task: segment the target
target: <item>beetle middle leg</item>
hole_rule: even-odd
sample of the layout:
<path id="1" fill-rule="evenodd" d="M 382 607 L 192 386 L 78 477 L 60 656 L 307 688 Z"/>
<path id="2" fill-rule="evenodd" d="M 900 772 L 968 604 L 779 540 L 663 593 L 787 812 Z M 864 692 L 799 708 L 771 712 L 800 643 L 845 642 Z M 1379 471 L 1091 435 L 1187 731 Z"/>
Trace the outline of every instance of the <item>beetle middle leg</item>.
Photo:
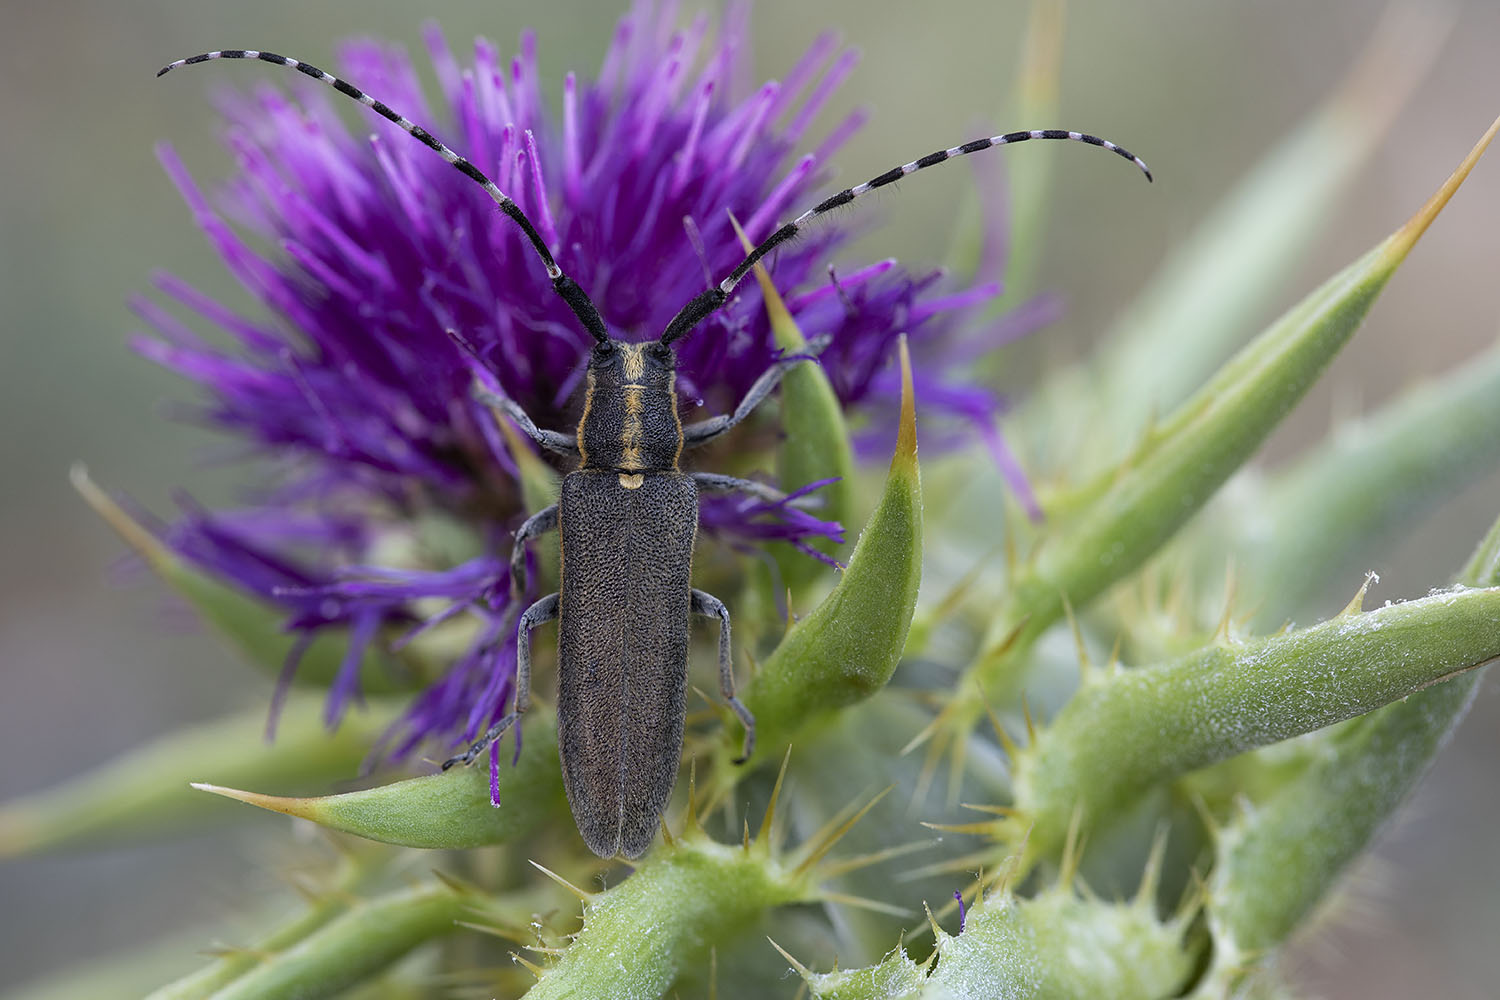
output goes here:
<path id="1" fill-rule="evenodd" d="M 527 519 L 515 533 L 510 560 L 510 567 L 513 591 L 518 594 L 525 593 L 525 566 L 526 544 L 530 539 L 556 529 L 558 521 L 558 504 L 552 504 Z"/>
<path id="2" fill-rule="evenodd" d="M 757 408 L 776 387 L 790 368 L 809 359 L 809 355 L 816 356 L 829 343 L 826 336 L 810 341 L 805 353 L 779 359 L 770 366 L 752 385 L 744 398 L 731 415 L 720 415 L 698 422 L 684 426 L 682 430 L 684 447 L 696 447 L 716 438 L 727 432 L 744 420 Z"/>
<path id="3" fill-rule="evenodd" d="M 690 606 L 693 613 L 706 617 L 717 617 L 720 622 L 719 649 L 719 678 L 721 695 L 745 727 L 745 740 L 742 754 L 734 763 L 743 763 L 752 756 L 755 746 L 756 727 L 753 715 L 736 697 L 731 655 L 730 618 L 727 607 L 717 598 L 701 590 L 692 589 Z"/>
<path id="4" fill-rule="evenodd" d="M 462 754 L 449 759 L 441 765 L 444 771 L 457 764 L 468 764 L 497 740 L 513 725 L 517 724 L 529 707 L 530 665 L 530 633 L 532 629 L 558 616 L 559 595 L 555 593 L 539 599 L 522 614 L 518 627 L 516 687 L 514 710 L 495 723 L 485 734 Z"/>

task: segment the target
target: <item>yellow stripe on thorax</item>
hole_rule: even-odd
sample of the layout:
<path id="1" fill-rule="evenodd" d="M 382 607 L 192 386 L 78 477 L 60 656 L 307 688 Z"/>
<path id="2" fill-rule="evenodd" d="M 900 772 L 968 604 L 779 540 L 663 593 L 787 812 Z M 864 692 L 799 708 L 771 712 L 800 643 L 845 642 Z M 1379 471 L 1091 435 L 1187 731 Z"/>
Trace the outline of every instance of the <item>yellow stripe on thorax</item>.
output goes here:
<path id="1" fill-rule="evenodd" d="M 643 410 L 642 394 L 643 386 L 635 383 L 622 386 L 624 409 L 621 434 L 621 448 L 620 467 L 627 470 L 634 470 L 642 467 L 641 446 L 645 434 L 641 417 Z M 625 347 L 622 358 L 624 375 L 627 380 L 637 380 L 643 377 L 645 366 L 643 352 L 645 345 L 638 344 Z"/>

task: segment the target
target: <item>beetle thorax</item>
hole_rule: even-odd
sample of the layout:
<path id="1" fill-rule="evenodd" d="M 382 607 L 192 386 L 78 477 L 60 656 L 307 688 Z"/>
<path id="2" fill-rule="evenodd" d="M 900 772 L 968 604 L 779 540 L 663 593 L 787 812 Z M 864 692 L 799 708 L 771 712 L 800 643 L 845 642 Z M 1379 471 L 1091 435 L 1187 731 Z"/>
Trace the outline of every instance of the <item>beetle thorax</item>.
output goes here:
<path id="1" fill-rule="evenodd" d="M 595 348 L 590 356 L 584 410 L 577 433 L 583 468 L 617 469 L 627 473 L 676 470 L 683 440 L 675 389 L 675 356 L 671 348 L 654 342 L 634 344 L 613 341 Z"/>

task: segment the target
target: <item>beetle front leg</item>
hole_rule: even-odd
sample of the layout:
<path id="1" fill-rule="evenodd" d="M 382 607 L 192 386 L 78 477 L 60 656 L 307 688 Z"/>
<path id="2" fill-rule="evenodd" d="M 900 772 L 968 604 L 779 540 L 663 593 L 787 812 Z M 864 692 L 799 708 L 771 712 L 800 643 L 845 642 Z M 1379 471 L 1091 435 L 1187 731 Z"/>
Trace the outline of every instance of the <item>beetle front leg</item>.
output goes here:
<path id="1" fill-rule="evenodd" d="M 808 355 L 816 356 L 827 345 L 829 337 L 823 336 L 810 342 L 804 354 L 779 359 L 758 378 L 731 415 L 720 415 L 683 427 L 683 445 L 689 448 L 701 445 L 727 432 L 744 420 L 757 408 L 776 387 L 790 368 L 809 359 Z"/>
<path id="2" fill-rule="evenodd" d="M 743 763 L 751 757 L 755 749 L 756 727 L 753 715 L 736 697 L 731 655 L 730 618 L 727 607 L 717 598 L 701 590 L 691 589 L 691 612 L 706 617 L 716 617 L 720 620 L 719 653 L 719 678 L 721 694 L 729 706 L 740 720 L 745 729 L 745 740 L 742 754 L 734 763 Z"/>
<path id="3" fill-rule="evenodd" d="M 513 593 L 520 594 L 525 592 L 525 566 L 526 544 L 530 539 L 556 529 L 558 521 L 558 504 L 552 504 L 527 519 L 515 533 L 510 560 L 510 565 Z"/>
<path id="4" fill-rule="evenodd" d="M 466 752 L 445 761 L 441 767 L 445 771 L 457 764 L 468 764 L 502 736 L 512 725 L 516 725 L 529 707 L 530 663 L 530 633 L 533 628 L 558 617 L 559 595 L 555 593 L 539 599 L 522 614 L 518 627 L 516 687 L 514 710 L 495 723 L 482 738 L 472 744 Z"/>
<path id="5" fill-rule="evenodd" d="M 576 438 L 565 433 L 539 428 L 535 422 L 514 399 L 494 393 L 476 381 L 471 390 L 472 397 L 487 406 L 506 415 L 529 437 L 539 446 L 552 452 L 577 459 L 580 454 Z"/>

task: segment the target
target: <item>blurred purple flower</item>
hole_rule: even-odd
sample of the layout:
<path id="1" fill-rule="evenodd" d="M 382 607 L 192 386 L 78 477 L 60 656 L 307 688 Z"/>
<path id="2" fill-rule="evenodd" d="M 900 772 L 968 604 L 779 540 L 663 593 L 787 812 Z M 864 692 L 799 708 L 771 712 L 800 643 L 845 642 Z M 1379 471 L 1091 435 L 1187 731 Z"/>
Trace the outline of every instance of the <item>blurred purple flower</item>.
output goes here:
<path id="1" fill-rule="evenodd" d="M 159 155 L 213 248 L 271 319 L 246 319 L 168 275 L 156 281 L 162 297 L 229 335 L 233 348 L 210 345 L 158 301 L 136 303 L 156 335 L 135 341 L 141 354 L 196 381 L 207 394 L 198 417 L 278 461 L 278 474 L 243 512 L 208 512 L 189 503 L 163 537 L 193 563 L 285 608 L 287 629 L 307 637 L 328 626 L 349 627 L 351 648 L 327 702 L 330 723 L 357 697 L 365 647 L 392 628 L 417 628 L 464 614 L 478 621 L 469 649 L 415 702 L 384 744 L 389 757 L 402 758 L 429 737 L 455 744 L 471 740 L 503 712 L 511 693 L 517 604 L 507 578 L 510 532 L 524 515 L 517 464 L 490 413 L 469 396 L 476 363 L 544 427 L 569 428 L 590 339 L 559 299 L 520 233 L 471 182 L 386 121 L 360 120 L 358 137 L 342 124 L 330 91 L 299 79 L 294 101 L 269 84 L 227 99 L 228 142 L 239 166 L 221 201 L 230 217 L 271 250 L 264 254 L 218 214 L 168 146 Z M 859 112 L 844 119 L 806 156 L 791 158 L 813 119 L 855 63 L 829 35 L 818 39 L 783 81 L 741 94 L 750 59 L 745 8 L 733 8 L 714 42 L 703 16 L 683 31 L 642 3 L 620 21 L 596 81 L 564 80 L 561 122 L 547 110 L 530 33 L 507 66 L 487 40 L 475 42 L 472 65 L 462 69 L 435 26 L 425 32 L 442 99 L 432 110 L 405 55 L 369 41 L 343 47 L 340 71 L 471 158 L 528 212 L 564 269 L 590 294 L 616 338 L 655 339 L 680 306 L 731 269 L 742 255 L 729 214 L 756 240 L 812 199 L 828 158 L 863 121 Z M 1016 331 L 995 325 L 956 337 L 955 317 L 997 294 L 995 285 L 942 292 L 939 273 L 910 274 L 889 260 L 834 279 L 825 266 L 848 232 L 825 223 L 768 263 L 803 331 L 832 338 L 821 359 L 842 401 L 881 417 L 898 391 L 887 365 L 898 333 L 908 333 L 920 362 L 922 403 L 992 435 L 998 400 L 949 374 Z M 778 354 L 755 282 L 746 282 L 728 304 L 679 344 L 679 386 L 687 403 L 727 412 Z M 792 507 L 705 495 L 704 528 L 736 546 L 840 536 L 838 527 Z M 412 525 L 434 515 L 465 526 L 478 540 L 469 552 L 430 554 Z M 397 568 L 371 567 L 393 540 L 407 542 Z M 283 672 L 283 687 L 296 667 L 296 647 Z M 449 337 L 458 330 L 473 357 Z"/>

